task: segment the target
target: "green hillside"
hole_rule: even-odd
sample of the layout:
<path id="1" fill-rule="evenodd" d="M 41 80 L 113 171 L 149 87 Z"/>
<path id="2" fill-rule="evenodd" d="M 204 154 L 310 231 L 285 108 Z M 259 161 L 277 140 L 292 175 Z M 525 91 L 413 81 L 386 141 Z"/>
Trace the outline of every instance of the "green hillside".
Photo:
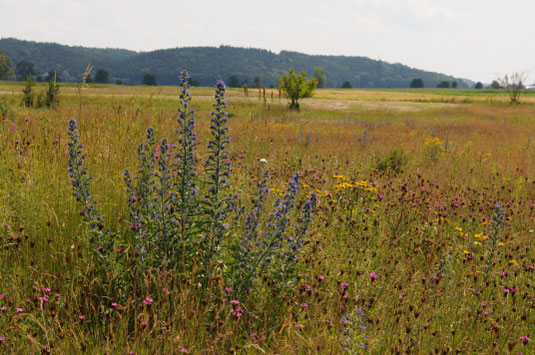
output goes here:
<path id="1" fill-rule="evenodd" d="M 400 64 L 393 64 L 364 57 L 330 56 L 309 55 L 284 50 L 279 54 L 260 49 L 238 48 L 226 46 L 214 47 L 197 47 L 165 49 L 148 52 L 138 52 L 120 49 L 108 49 L 67 46 L 53 43 L 44 43 L 5 38 L 0 40 L 0 50 L 7 56 L 11 58 L 14 66 L 21 61 L 28 61 L 34 63 L 37 75 L 45 76 L 48 71 L 53 70 L 57 72 L 63 81 L 79 81 L 86 67 L 90 62 L 96 69 L 107 69 L 112 83 L 117 79 L 122 79 L 124 84 L 140 84 L 145 73 L 155 74 L 159 85 L 178 85 L 177 73 L 183 69 L 188 69 L 197 85 L 212 86 L 215 80 L 227 80 L 234 75 L 242 82 L 247 81 L 251 86 L 257 77 L 267 87 L 276 85 L 277 77 L 293 66 L 298 72 L 305 70 L 311 75 L 317 66 L 324 68 L 327 76 L 326 87 L 339 87 L 348 80 L 354 88 L 407 88 L 412 78 L 421 78 L 426 87 L 435 87 L 438 82 L 456 80 L 460 87 L 468 87 L 473 82 L 442 74 L 423 71 Z"/>

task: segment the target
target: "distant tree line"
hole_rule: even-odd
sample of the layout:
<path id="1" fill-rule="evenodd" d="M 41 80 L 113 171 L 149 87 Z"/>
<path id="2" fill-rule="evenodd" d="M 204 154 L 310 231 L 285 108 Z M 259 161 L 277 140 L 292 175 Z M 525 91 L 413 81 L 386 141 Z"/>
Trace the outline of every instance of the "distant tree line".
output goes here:
<path id="1" fill-rule="evenodd" d="M 125 85 L 142 84 L 145 74 L 151 74 L 155 76 L 159 85 L 178 85 L 177 71 L 187 68 L 196 85 L 211 86 L 215 80 L 226 80 L 231 87 L 240 87 L 247 82 L 250 88 L 257 87 L 259 81 L 263 87 L 278 87 L 277 78 L 287 72 L 288 68 L 293 67 L 298 72 L 305 71 L 312 74 L 318 82 L 318 87 L 345 87 L 349 86 L 357 88 L 404 88 L 414 78 L 421 78 L 430 88 L 443 81 L 457 81 L 460 87 L 469 87 L 464 81 L 447 75 L 419 70 L 397 63 L 393 64 L 364 57 L 326 56 L 313 56 L 284 50 L 278 54 L 265 50 L 224 46 L 179 48 L 140 53 L 121 49 L 102 49 L 64 46 L 51 43 L 40 43 L 7 38 L 0 40 L 0 49 L 17 65 L 22 62 L 19 80 L 25 80 L 25 75 L 33 70 L 33 75 L 42 76 L 51 70 L 55 71 L 63 82 L 79 82 L 88 63 L 107 72 L 107 78 L 104 71 L 99 76 L 97 71 L 92 79 L 96 82 L 117 82 L 117 78 Z M 27 63 L 34 63 L 33 67 Z"/>

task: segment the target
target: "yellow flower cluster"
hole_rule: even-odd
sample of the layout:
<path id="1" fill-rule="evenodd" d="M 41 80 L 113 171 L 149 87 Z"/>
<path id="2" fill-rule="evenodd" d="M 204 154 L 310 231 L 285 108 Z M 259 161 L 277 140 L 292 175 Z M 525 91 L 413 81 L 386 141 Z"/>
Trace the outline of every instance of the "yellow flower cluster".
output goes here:
<path id="1" fill-rule="evenodd" d="M 376 192 L 377 188 L 370 186 L 368 182 L 364 180 L 359 181 L 355 181 L 349 178 L 345 177 L 341 175 L 334 175 L 333 178 L 337 180 L 337 184 L 333 187 L 338 190 L 350 189 L 354 190 L 358 189 L 371 192 Z"/>

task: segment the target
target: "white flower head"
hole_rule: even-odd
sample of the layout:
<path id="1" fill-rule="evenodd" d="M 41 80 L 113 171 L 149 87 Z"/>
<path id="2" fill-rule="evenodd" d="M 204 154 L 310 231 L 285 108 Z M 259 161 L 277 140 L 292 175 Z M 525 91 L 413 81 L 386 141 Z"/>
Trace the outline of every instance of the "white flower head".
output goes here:
<path id="1" fill-rule="evenodd" d="M 268 163 L 266 159 L 263 158 L 258 161 L 261 163 L 267 164 Z"/>

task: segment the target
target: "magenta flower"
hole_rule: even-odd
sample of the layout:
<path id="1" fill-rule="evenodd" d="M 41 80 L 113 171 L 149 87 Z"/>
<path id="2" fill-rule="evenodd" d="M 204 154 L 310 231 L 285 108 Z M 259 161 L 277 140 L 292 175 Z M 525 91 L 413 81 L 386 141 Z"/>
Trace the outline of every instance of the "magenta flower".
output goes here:
<path id="1" fill-rule="evenodd" d="M 369 274 L 372 281 L 376 280 L 377 278 L 377 274 L 373 272 L 372 272 Z"/>
<path id="2" fill-rule="evenodd" d="M 23 312 L 23 309 L 21 308 L 16 308 L 16 311 L 20 313 L 21 312 Z"/>
<path id="3" fill-rule="evenodd" d="M 230 302 L 233 306 L 237 306 L 241 303 L 239 301 L 235 300 L 231 300 Z"/>
<path id="4" fill-rule="evenodd" d="M 524 337 L 520 337 L 520 341 L 525 345 L 532 340 L 527 336 L 522 336 Z"/>
<path id="5" fill-rule="evenodd" d="M 237 308 L 234 312 L 233 315 L 237 317 L 237 318 L 241 318 L 241 316 L 242 316 L 244 312 L 241 308 Z"/>
<path id="6" fill-rule="evenodd" d="M 6 338 L 5 340 L 5 337 L 0 337 L 0 341 L 3 342 L 5 342 Z"/>
<path id="7" fill-rule="evenodd" d="M 303 327 L 303 325 L 302 324 L 298 324 L 297 327 L 298 329 L 302 329 Z"/>
<path id="8" fill-rule="evenodd" d="M 153 303 L 153 299 L 151 297 L 147 297 L 144 301 L 143 299 L 143 303 L 146 305 L 151 305 Z"/>
<path id="9" fill-rule="evenodd" d="M 86 319 L 85 318 L 85 316 L 83 315 L 79 315 L 79 319 L 82 320 Z"/>

